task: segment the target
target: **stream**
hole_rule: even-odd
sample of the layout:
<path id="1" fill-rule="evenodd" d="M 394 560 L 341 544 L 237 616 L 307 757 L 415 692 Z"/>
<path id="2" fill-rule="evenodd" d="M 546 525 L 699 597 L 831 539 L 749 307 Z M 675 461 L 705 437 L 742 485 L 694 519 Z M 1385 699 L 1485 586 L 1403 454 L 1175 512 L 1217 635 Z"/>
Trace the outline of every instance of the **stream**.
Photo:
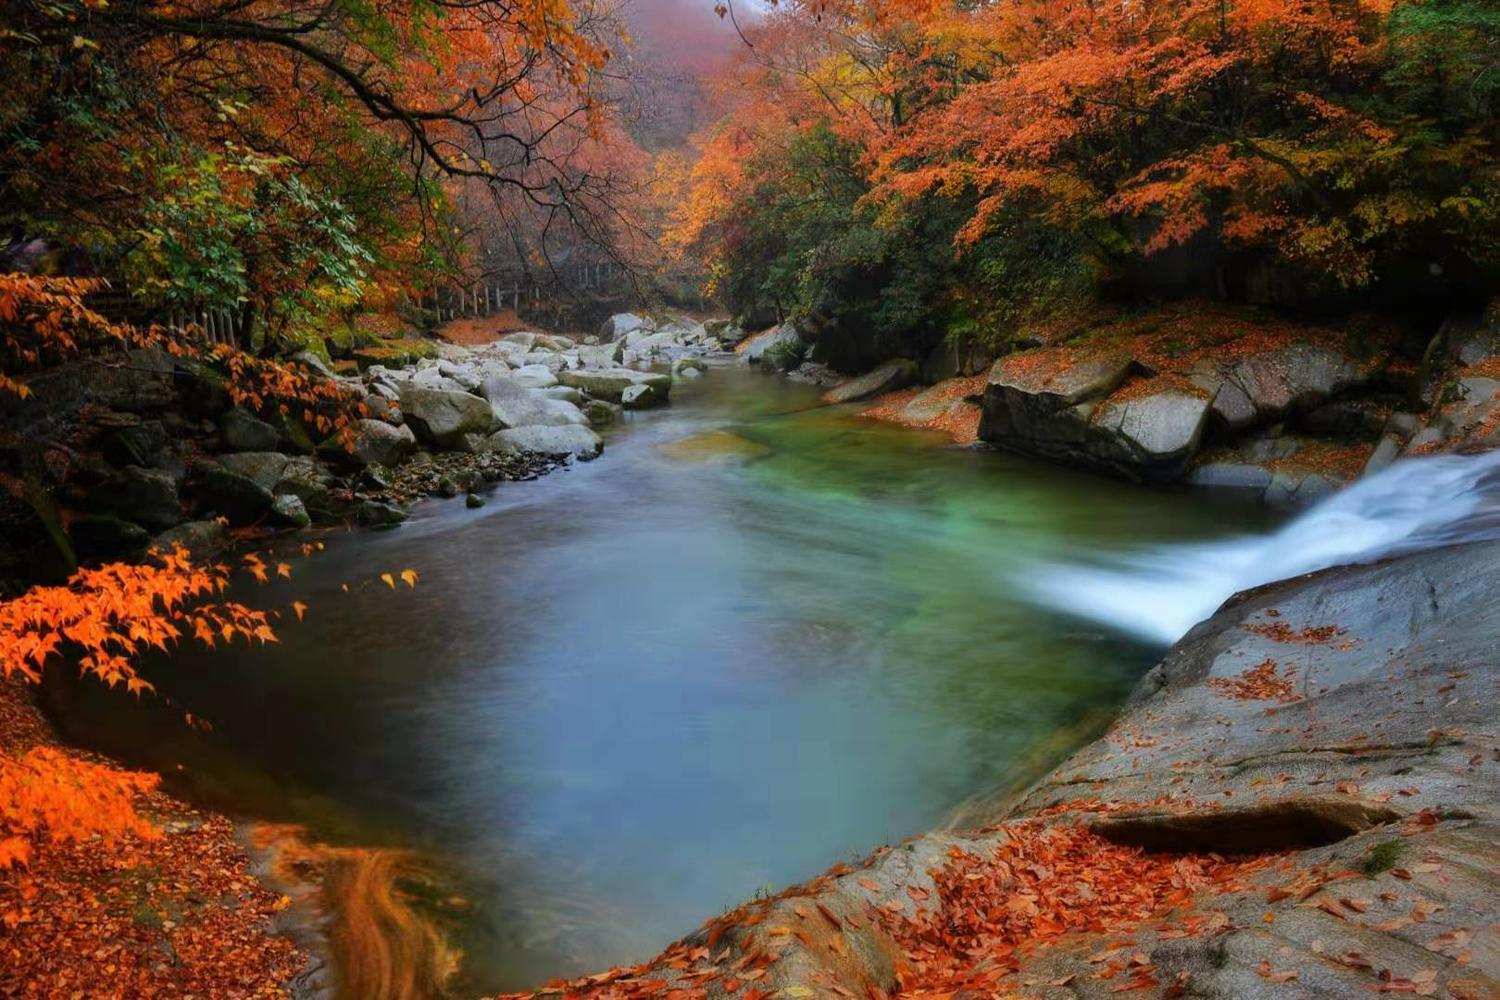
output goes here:
<path id="1" fill-rule="evenodd" d="M 1078 579 L 1039 578 L 1032 569 L 1166 545 L 1203 544 L 1269 526 L 1263 512 L 1199 495 L 1133 487 L 1004 455 L 951 447 L 943 437 L 860 420 L 857 407 L 817 408 L 817 390 L 742 369 L 720 368 L 675 388 L 669 409 L 630 415 L 608 434 L 605 456 L 530 483 L 501 484 L 483 510 L 432 500 L 395 532 L 331 532 L 325 552 L 294 561 L 294 578 L 236 593 L 262 606 L 306 602 L 306 622 L 281 618 L 278 645 L 207 652 L 189 644 L 146 671 L 175 702 L 151 706 L 82 685 L 54 698 L 52 710 L 69 736 L 164 773 L 173 790 L 241 818 L 295 825 L 318 843 L 399 850 L 409 870 L 392 875 L 441 947 L 430 982 L 457 966 L 451 984 L 459 993 L 520 987 L 645 957 L 741 899 L 942 823 L 966 798 L 1034 777 L 1094 734 L 1160 652 L 1158 622 L 1145 623 L 1138 644 L 1114 626 L 1084 623 L 1071 603 L 1098 595 Z M 377 915 L 341 937 L 345 965 L 361 965 L 359 951 L 401 920 Z M 1041 610 L 1027 591 L 1045 583 L 1054 610 Z M 213 724 L 207 733 L 182 725 L 183 709 Z M 410 567 L 417 586 L 379 582 Z"/>

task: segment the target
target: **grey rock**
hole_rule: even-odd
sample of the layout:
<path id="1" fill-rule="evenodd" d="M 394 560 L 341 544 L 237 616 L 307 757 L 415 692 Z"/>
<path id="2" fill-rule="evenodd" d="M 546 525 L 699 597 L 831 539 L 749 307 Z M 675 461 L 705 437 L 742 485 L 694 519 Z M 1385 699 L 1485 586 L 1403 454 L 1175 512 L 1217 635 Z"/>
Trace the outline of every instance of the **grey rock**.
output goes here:
<path id="1" fill-rule="evenodd" d="M 351 428 L 353 435 L 353 451 L 346 451 L 338 435 L 331 437 L 320 445 L 319 451 L 335 460 L 351 462 L 361 466 L 373 464 L 394 465 L 417 449 L 417 441 L 410 427 L 392 425 L 375 419 L 365 418 L 354 422 Z"/>
<path id="2" fill-rule="evenodd" d="M 612 342 L 595 346 L 582 346 L 577 349 L 577 356 L 582 367 L 594 369 L 609 369 L 623 364 L 625 352 L 624 344 L 620 342 Z"/>
<path id="3" fill-rule="evenodd" d="M 847 380 L 826 391 L 821 398 L 825 403 L 837 404 L 866 399 L 902 388 L 916 380 L 919 374 L 918 366 L 915 362 L 905 359 L 896 359 L 887 362 L 867 373 Z"/>
<path id="4" fill-rule="evenodd" d="M 109 434 L 104 441 L 101 449 L 106 462 L 119 467 L 131 465 L 142 466 L 154 465 L 168 445 L 168 435 L 161 420 L 143 420 L 134 425 L 117 429 Z"/>
<path id="5" fill-rule="evenodd" d="M 152 547 L 160 551 L 167 552 L 178 546 L 185 548 L 192 556 L 199 558 L 212 554 L 223 544 L 225 529 L 222 523 L 214 520 L 201 520 L 182 523 L 159 534 L 152 542 Z"/>
<path id="6" fill-rule="evenodd" d="M 315 371 L 327 378 L 335 378 L 335 373 L 324 359 L 311 351 L 303 350 L 292 355 L 291 360 Z"/>
<path id="7" fill-rule="evenodd" d="M 515 383 L 529 388 L 542 389 L 554 386 L 559 383 L 559 375 L 547 366 L 531 364 L 519 367 L 511 373 L 511 378 Z"/>
<path id="8" fill-rule="evenodd" d="M 621 313 L 610 316 L 601 326 L 598 334 L 599 340 L 603 343 L 610 343 L 648 326 L 648 322 L 641 316 L 631 313 Z"/>
<path id="9" fill-rule="evenodd" d="M 268 489 L 273 489 L 282 477 L 284 471 L 290 460 L 287 455 L 276 452 L 244 452 L 219 456 L 217 463 L 232 472 L 246 477 Z"/>
<path id="10" fill-rule="evenodd" d="M 600 370 L 564 371 L 557 378 L 564 384 L 578 389 L 593 397 L 620 403 L 625 389 L 632 385 L 650 385 L 665 400 L 670 392 L 672 381 L 670 374 L 645 372 L 622 368 Z"/>
<path id="11" fill-rule="evenodd" d="M 539 390 L 549 399 L 558 400 L 576 405 L 581 406 L 585 400 L 584 394 L 579 390 L 570 386 L 558 385 Z"/>
<path id="12" fill-rule="evenodd" d="M 298 497 L 308 510 L 320 510 L 327 507 L 331 487 L 335 478 L 317 462 L 309 458 L 299 457 L 289 460 L 272 489 L 275 495 L 292 495 Z"/>
<path id="13" fill-rule="evenodd" d="M 495 426 L 500 429 L 528 426 L 560 426 L 587 423 L 587 418 L 571 403 L 551 398 L 542 390 L 529 388 L 510 378 L 486 379 L 481 391 L 490 404 Z"/>
<path id="14" fill-rule="evenodd" d="M 275 496 L 271 505 L 270 512 L 273 518 L 280 523 L 291 527 L 302 528 L 307 527 L 311 522 L 310 516 L 301 498 L 293 494 L 288 493 Z"/>
<path id="15" fill-rule="evenodd" d="M 795 324 L 784 323 L 748 338 L 737 349 L 741 358 L 751 364 L 765 363 L 789 370 L 782 362 L 790 355 L 795 355 L 799 360 L 806 347 Z M 767 351 L 772 353 L 771 360 L 766 358 Z"/>
<path id="16" fill-rule="evenodd" d="M 240 524 L 254 521 L 265 515 L 271 508 L 274 498 L 269 488 L 242 474 L 235 472 L 216 462 L 202 462 L 192 468 L 189 479 L 192 494 L 204 508 L 224 516 L 233 523 Z"/>
<path id="17" fill-rule="evenodd" d="M 568 426 L 537 426 L 516 428 L 498 431 L 489 438 L 494 451 L 505 453 L 534 452 L 542 454 L 568 454 L 585 459 L 590 459 L 602 453 L 603 442 L 597 433 L 587 427 L 572 425 Z"/>
<path id="18" fill-rule="evenodd" d="M 1234 489 L 1262 492 L 1271 484 L 1273 476 L 1270 470 L 1261 465 L 1235 462 L 1213 462 L 1202 464 L 1191 470 L 1185 480 L 1192 485 L 1211 488 Z"/>
<path id="19" fill-rule="evenodd" d="M 220 428 L 225 446 L 229 450 L 262 452 L 276 450 L 281 436 L 275 427 L 261 420 L 242 408 L 236 407 L 227 411 L 220 419 Z"/>
<path id="20" fill-rule="evenodd" d="M 621 405 L 628 410 L 636 410 L 652 408 L 661 401 L 652 386 L 644 384 L 635 384 L 626 387 L 621 394 Z"/>
<path id="21" fill-rule="evenodd" d="M 362 501 L 357 510 L 357 519 L 362 526 L 374 528 L 386 528 L 398 525 L 408 519 L 409 515 L 399 507 L 370 500 Z"/>
<path id="22" fill-rule="evenodd" d="M 596 399 L 588 401 L 583 408 L 583 412 L 590 426 L 597 429 L 611 425 L 619 419 L 623 408 L 618 404 Z"/>
<path id="23" fill-rule="evenodd" d="M 90 494 L 88 506 L 96 512 L 112 515 L 141 525 L 148 529 L 160 531 L 181 522 L 182 517 L 177 478 L 168 471 L 130 466 L 122 470 L 117 478 Z"/>
<path id="24" fill-rule="evenodd" d="M 400 400 L 406 423 L 421 441 L 440 447 L 451 447 L 458 444 L 465 434 L 489 432 L 493 424 L 493 415 L 488 401 L 470 393 L 405 386 L 401 390 Z"/>

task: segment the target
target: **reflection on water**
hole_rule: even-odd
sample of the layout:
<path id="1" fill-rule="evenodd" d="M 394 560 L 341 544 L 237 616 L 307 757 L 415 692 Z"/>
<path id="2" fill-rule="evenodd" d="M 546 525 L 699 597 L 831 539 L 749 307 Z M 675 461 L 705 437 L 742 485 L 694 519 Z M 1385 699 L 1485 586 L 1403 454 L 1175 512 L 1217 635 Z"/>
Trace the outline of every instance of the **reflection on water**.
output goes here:
<path id="1" fill-rule="evenodd" d="M 1138 543 L 1212 538 L 1246 526 L 1247 513 L 947 446 L 938 438 L 860 421 L 848 410 L 812 409 L 814 390 L 741 371 L 721 370 L 676 388 L 671 410 L 628 416 L 601 460 L 528 484 L 504 485 L 482 511 L 435 502 L 395 533 L 331 537 L 328 551 L 255 598 L 308 603 L 306 624 L 282 623 L 280 647 L 204 655 L 188 650 L 155 671 L 161 687 L 217 727 L 205 737 L 86 692 L 63 710 L 116 751 L 154 765 L 200 796 L 245 814 L 302 824 L 329 842 L 399 847 L 435 870 L 469 904 L 456 917 L 465 988 L 515 987 L 648 954 L 756 889 L 803 878 L 835 861 L 938 824 L 964 798 L 1006 782 L 1060 731 L 1117 702 L 1153 655 L 1020 601 L 1013 573 L 1050 556 Z M 370 579 L 411 566 L 422 583 L 395 593 Z"/>

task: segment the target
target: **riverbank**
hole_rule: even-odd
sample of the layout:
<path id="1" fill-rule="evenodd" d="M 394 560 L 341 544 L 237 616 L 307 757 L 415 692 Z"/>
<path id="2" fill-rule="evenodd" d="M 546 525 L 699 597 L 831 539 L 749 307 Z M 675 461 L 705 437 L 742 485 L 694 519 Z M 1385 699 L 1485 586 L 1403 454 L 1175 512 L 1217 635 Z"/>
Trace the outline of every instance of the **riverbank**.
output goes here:
<path id="1" fill-rule="evenodd" d="M 0 870 L 0 992 L 7 996 L 43 998 L 90 995 L 154 997 L 273 997 L 315 992 L 320 978 L 318 963 L 288 937 L 281 922 L 290 900 L 260 883 L 227 817 L 191 807 L 155 788 L 154 776 L 132 775 L 101 756 L 62 746 L 23 685 L 13 680 L 0 683 L 0 777 L 23 780 L 29 764 L 45 760 L 30 781 L 51 780 L 78 798 L 72 807 L 63 799 L 47 800 L 51 836 L 25 844 L 25 862 Z M 32 785 L 33 799 L 8 788 L 6 822 L 24 820 L 28 801 L 41 806 L 48 789 Z M 122 806 L 143 822 L 108 831 L 110 810 Z M 109 780 L 128 781 L 123 800 L 106 796 L 99 790 Z"/>
<path id="2" fill-rule="evenodd" d="M 1305 506 L 1404 456 L 1488 449 L 1500 442 L 1500 303 L 1450 315 L 1434 333 L 1408 330 L 1388 319 L 1356 315 L 1328 325 L 1292 320 L 1275 312 L 1208 302 L 1187 302 L 1133 310 L 1101 308 L 1089 314 L 1058 316 L 1019 333 L 1012 342 L 990 351 L 944 345 L 925 358 L 892 360 L 854 378 L 842 376 L 805 357 L 818 355 L 818 340 L 791 322 L 755 335 L 740 346 L 741 357 L 826 386 L 828 403 L 867 401 L 869 417 L 947 433 L 959 444 L 979 443 L 1132 481 L 1230 491 L 1281 508 Z"/>
<path id="3" fill-rule="evenodd" d="M 553 987 L 569 996 L 966 996 L 1107 997 L 1121 992 L 1230 998 L 1398 993 L 1471 999 L 1500 996 L 1500 779 L 1500 728 L 1492 711 L 1500 684 L 1500 658 L 1493 652 L 1500 545 L 1481 543 L 1287 581 L 1241 596 L 1187 636 L 1141 684 L 1130 707 L 1109 732 L 1019 796 L 971 805 L 957 825 L 977 828 L 916 838 L 715 919 L 652 962 Z"/>

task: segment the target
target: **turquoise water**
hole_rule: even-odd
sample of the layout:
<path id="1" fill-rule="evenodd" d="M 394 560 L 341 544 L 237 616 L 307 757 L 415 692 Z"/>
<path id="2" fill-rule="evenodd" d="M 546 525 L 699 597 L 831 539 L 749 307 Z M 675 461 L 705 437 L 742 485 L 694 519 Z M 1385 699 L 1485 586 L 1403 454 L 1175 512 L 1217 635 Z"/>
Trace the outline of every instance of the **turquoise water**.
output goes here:
<path id="1" fill-rule="evenodd" d="M 445 927 L 465 952 L 464 989 L 513 987 L 648 956 L 716 912 L 761 889 L 803 879 L 831 863 L 939 824 L 966 798 L 1014 782 L 1081 741 L 1159 653 L 1019 601 L 1017 581 L 1037 562 L 1160 542 L 1218 537 L 1254 522 L 1246 510 L 1049 468 L 1014 457 L 950 447 L 943 438 L 859 420 L 851 409 L 815 409 L 814 390 L 740 370 L 720 370 L 676 388 L 670 409 L 631 416 L 609 435 L 605 457 L 533 483 L 502 485 L 480 511 L 437 500 L 394 533 L 333 533 L 326 552 L 298 565 L 295 580 L 245 592 L 248 600 L 308 603 L 306 623 L 282 622 L 280 646 L 205 655 L 188 649 L 152 670 L 162 689 L 215 728 L 203 735 L 92 694 L 64 709 L 68 722 L 115 752 L 163 770 L 178 787 L 238 814 L 301 822 L 332 842 L 410 846 L 466 904 L 446 911 Z M 393 592 L 374 578 L 412 567 L 419 585 Z"/>

